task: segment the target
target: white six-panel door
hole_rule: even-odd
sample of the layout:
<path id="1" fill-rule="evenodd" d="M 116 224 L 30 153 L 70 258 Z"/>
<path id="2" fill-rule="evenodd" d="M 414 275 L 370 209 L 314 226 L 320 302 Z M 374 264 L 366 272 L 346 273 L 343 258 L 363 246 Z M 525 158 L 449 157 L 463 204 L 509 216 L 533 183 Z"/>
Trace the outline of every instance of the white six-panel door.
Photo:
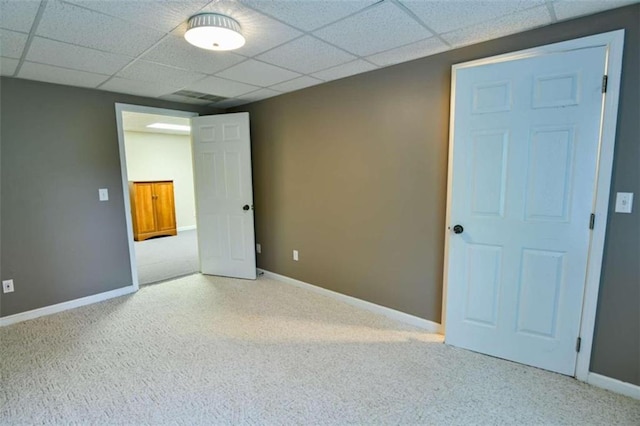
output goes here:
<path id="1" fill-rule="evenodd" d="M 255 238 L 249 124 L 249 113 L 236 113 L 191 118 L 196 204 L 197 228 L 201 270 L 202 274 L 208 274 L 250 279 L 256 279 Z"/>
<path id="2" fill-rule="evenodd" d="M 605 73 L 606 51 L 604 47 L 594 47 L 456 69 L 455 74 L 455 103 L 452 165 L 446 320 L 446 343 L 570 375 L 574 373 L 590 238 L 590 216 L 593 210 L 602 104 L 602 78 Z M 462 233 L 453 233 L 453 225 L 462 225 Z"/>

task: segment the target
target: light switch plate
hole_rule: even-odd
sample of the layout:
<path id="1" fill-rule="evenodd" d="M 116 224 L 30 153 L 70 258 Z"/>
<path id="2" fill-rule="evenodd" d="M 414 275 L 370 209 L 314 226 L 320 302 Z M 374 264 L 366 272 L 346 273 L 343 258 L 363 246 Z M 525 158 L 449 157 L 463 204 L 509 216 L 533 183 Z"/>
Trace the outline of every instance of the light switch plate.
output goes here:
<path id="1" fill-rule="evenodd" d="M 256 252 L 259 254 L 261 254 L 261 244 L 257 243 L 256 246 Z"/>
<path id="2" fill-rule="evenodd" d="M 618 192 L 616 198 L 615 212 L 620 213 L 631 213 L 632 211 L 633 197 L 633 193 Z"/>
<path id="3" fill-rule="evenodd" d="M 298 250 L 293 250 L 293 259 L 294 261 L 298 261 L 299 259 L 299 255 Z"/>
<path id="4" fill-rule="evenodd" d="M 108 201 L 109 197 L 107 188 L 100 188 L 99 191 L 99 200 L 102 201 Z"/>

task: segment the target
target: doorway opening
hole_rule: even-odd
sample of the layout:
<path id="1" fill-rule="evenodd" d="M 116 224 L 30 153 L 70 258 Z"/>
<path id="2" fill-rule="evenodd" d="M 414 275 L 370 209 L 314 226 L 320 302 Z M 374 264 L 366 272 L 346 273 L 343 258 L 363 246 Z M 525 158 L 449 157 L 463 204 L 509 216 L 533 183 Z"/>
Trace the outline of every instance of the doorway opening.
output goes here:
<path id="1" fill-rule="evenodd" d="M 116 104 L 121 165 L 132 278 L 135 287 L 156 283 L 199 272 L 200 268 L 198 248 L 190 121 L 197 113 L 132 105 Z"/>

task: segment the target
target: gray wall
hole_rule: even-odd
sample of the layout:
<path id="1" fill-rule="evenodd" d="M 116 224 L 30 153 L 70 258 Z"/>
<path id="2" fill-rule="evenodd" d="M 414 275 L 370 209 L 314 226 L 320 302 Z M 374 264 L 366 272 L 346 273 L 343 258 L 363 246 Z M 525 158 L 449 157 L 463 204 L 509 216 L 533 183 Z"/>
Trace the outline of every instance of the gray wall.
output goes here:
<path id="1" fill-rule="evenodd" d="M 638 98 L 638 67 L 640 4 L 555 25 L 456 50 L 295 92 L 233 110 L 251 112 L 251 121 L 257 241 L 262 244 L 262 254 L 258 256 L 259 267 L 438 322 L 441 309 L 450 83 L 451 64 L 622 28 L 626 29 L 623 75 L 612 191 L 634 191 L 639 200 L 632 215 L 610 214 L 592 365 L 592 371 L 640 385 L 640 263 L 638 247 L 640 240 L 640 210 Z M 300 250 L 300 261 L 292 262 L 292 249 Z"/>
<path id="2" fill-rule="evenodd" d="M 1 226 L 2 231 L 0 264 L 2 279 L 14 278 L 16 292 L 0 295 L 0 315 L 5 316 L 131 285 L 132 281 L 130 271 L 115 112 L 116 102 L 213 113 L 191 106 L 106 92 L 7 78 L 0 80 L 1 114 L 0 130 L 1 152 Z M 98 188 L 109 188 L 110 201 L 98 202 Z"/>

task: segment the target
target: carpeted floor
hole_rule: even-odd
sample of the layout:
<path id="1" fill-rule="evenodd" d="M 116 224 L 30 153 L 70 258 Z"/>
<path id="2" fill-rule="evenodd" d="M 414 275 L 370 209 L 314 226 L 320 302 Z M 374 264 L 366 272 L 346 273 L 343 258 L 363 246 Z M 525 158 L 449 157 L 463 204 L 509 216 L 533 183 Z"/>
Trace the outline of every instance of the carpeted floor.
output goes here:
<path id="1" fill-rule="evenodd" d="M 640 425 L 640 402 L 590 386 L 571 378 L 442 345 L 441 338 L 308 291 L 263 278 L 254 282 L 198 275 L 143 288 L 136 294 L 0 329 L 1 353 L 0 424 L 238 424 L 242 425 L 333 424 L 575 424 Z"/>
<path id="2" fill-rule="evenodd" d="M 150 284 L 199 272 L 199 266 L 197 234 L 197 230 L 181 231 L 175 236 L 160 237 L 134 243 L 138 275 L 140 285 Z"/>

